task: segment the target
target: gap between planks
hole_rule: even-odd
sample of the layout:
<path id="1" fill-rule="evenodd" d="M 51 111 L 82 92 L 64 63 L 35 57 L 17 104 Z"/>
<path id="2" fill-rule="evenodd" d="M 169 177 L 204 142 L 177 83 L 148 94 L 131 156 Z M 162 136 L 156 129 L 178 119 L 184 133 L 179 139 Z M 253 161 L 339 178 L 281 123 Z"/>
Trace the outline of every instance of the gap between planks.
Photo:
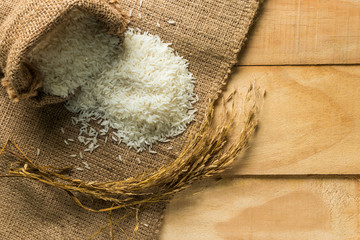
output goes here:
<path id="1" fill-rule="evenodd" d="M 255 175 L 257 174 L 241 175 L 230 175 L 224 174 L 222 175 L 217 176 L 219 177 L 215 177 L 215 179 L 220 181 L 224 179 L 270 179 L 268 180 L 275 179 L 326 179 L 356 179 L 360 180 L 360 174 L 272 174 L 274 175 L 267 174 Z"/>
<path id="2" fill-rule="evenodd" d="M 323 63 L 325 64 L 278 64 L 270 65 L 272 64 L 266 65 L 267 64 L 259 65 L 247 65 L 235 64 L 234 67 L 247 67 L 245 66 L 252 67 L 263 67 L 268 66 L 268 67 L 285 66 L 305 66 L 303 67 L 310 66 L 360 66 L 360 63 L 355 63 L 333 64 L 327 64 Z"/>

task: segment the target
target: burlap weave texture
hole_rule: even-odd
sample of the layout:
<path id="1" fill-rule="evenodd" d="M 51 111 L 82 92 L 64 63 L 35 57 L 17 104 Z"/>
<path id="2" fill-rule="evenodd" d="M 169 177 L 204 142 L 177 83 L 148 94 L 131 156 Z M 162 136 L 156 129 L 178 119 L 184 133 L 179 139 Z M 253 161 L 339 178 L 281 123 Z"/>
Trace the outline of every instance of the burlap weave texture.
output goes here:
<path id="1" fill-rule="evenodd" d="M 244 42 L 259 5 L 258 0 L 205 0 L 197 1 L 175 0 L 143 0 L 142 6 L 136 1 L 117 1 L 116 6 L 104 3 L 96 6 L 106 6 L 107 16 L 117 16 L 119 9 L 126 12 L 132 11 L 133 16 L 129 25 L 160 36 L 166 42 L 171 42 L 173 47 L 180 55 L 189 60 L 189 67 L 197 82 L 195 90 L 200 100 L 195 106 L 198 110 L 197 123 L 201 123 L 209 99 L 216 98 L 225 82 Z M 77 206 L 66 193 L 38 183 L 22 179 L 9 178 L 0 180 L 0 239 L 86 239 L 102 226 L 108 223 L 108 215 L 104 213 L 90 213 Z M 44 165 L 65 166 L 71 164 L 81 166 L 81 160 L 68 157 L 71 153 L 76 153 L 83 147 L 77 144 L 69 145 L 63 144 L 63 139 L 77 137 L 78 127 L 71 124 L 72 114 L 67 111 L 62 104 L 49 105 L 39 108 L 34 108 L 23 102 L 14 103 L 8 99 L 5 89 L 0 90 L 0 145 L 4 144 L 8 138 L 13 139 L 31 158 Z M 153 170 L 174 160 L 186 141 L 189 129 L 185 133 L 169 142 L 156 145 L 153 149 L 159 153 L 155 155 L 145 152 L 138 154 L 123 145 L 119 146 L 112 142 L 104 143 L 104 139 L 99 140 L 102 145 L 100 149 L 92 154 L 84 156 L 91 169 L 81 172 L 74 172 L 73 176 L 86 180 L 106 181 L 126 178 L 145 171 Z M 20 68 L 11 68 L 5 64 L 10 55 L 5 50 L 4 39 L 15 39 L 10 30 L 0 29 L 0 67 L 5 74 L 5 78 L 10 80 L 17 90 L 16 94 L 27 92 L 35 82 L 33 76 L 26 78 Z M 135 239 L 156 239 L 158 226 L 160 224 L 165 203 L 158 203 L 141 210 L 139 217 L 140 226 Z M 14 7 L 20 2 L 35 3 L 41 1 L 16 1 L 0 0 L 0 24 L 7 22 L 17 23 L 15 18 L 20 16 Z M 133 214 L 118 223 L 129 236 L 135 226 L 135 216 Z M 0 157 L 0 171 L 5 172 L 11 160 L 9 156 Z M 119 228 L 115 228 L 116 239 L 128 239 Z M 121 210 L 113 213 L 114 222 L 122 217 L 126 212 Z M 105 230 L 94 239 L 108 239 L 109 231 Z M 30 16 L 41 16 L 34 9 L 29 7 Z M 115 19 L 109 18 L 114 20 L 109 28 L 119 29 Z M 117 157 L 121 153 L 125 162 L 120 163 Z M 9 71 L 5 69 L 13 69 L 21 75 L 14 77 L 14 70 Z M 41 154 L 36 156 L 37 148 L 41 149 Z M 60 133 L 61 126 L 65 129 L 65 134 Z M 141 165 L 136 160 L 137 156 L 141 158 Z M 97 17 L 102 21 L 107 22 L 103 17 Z M 95 6 L 94 15 L 99 12 Z M 193 124 L 195 129 L 200 124 Z M 168 24 L 172 20 L 176 24 Z M 93 0 L 88 2 L 102 2 Z M 31 92 L 29 96 L 37 93 Z M 167 149 L 171 146 L 172 150 Z"/>
<path id="2" fill-rule="evenodd" d="M 90 0 L 20 0 L 16 1 L 8 0 L 2 0 L 0 4 L 0 69 L 6 76 L 2 79 L 2 84 L 6 87 L 9 95 L 12 99 L 17 100 L 37 95 L 37 91 L 41 86 L 41 78 L 34 68 L 25 62 L 24 58 L 29 51 L 36 44 L 58 24 L 69 12 L 75 8 L 80 9 L 94 16 L 105 24 L 105 26 L 109 32 L 116 34 L 125 31 L 126 21 L 123 14 L 115 6 L 110 4 L 106 1 Z"/>

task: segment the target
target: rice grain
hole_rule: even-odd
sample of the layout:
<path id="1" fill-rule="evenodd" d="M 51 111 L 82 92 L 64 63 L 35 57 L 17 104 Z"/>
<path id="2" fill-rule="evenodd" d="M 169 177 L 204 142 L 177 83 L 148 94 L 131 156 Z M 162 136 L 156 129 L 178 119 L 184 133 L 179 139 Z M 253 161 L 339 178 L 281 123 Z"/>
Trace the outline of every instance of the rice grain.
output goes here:
<path id="1" fill-rule="evenodd" d="M 177 23 L 175 21 L 171 20 L 169 20 L 168 23 L 172 25 L 175 25 Z"/>
<path id="2" fill-rule="evenodd" d="M 105 144 L 108 138 L 109 129 L 114 130 L 112 139 L 119 144 L 123 143 L 139 152 L 159 142 L 166 142 L 182 133 L 191 122 L 195 120 L 196 109 L 192 106 L 196 101 L 197 97 L 194 93 L 194 77 L 188 70 L 188 61 L 181 57 L 170 47 L 171 43 L 164 43 L 159 36 L 149 34 L 138 29 L 129 29 L 125 34 L 122 46 L 118 37 L 107 34 L 98 22 L 77 10 L 71 17 L 69 21 L 55 29 L 50 38 L 46 37 L 32 52 L 31 63 L 37 66 L 44 77 L 43 84 L 43 91 L 48 94 L 65 97 L 71 94 L 75 95 L 66 102 L 66 108 L 70 111 L 79 115 L 70 119 L 73 125 L 79 124 L 79 135 L 76 139 L 83 144 L 86 152 L 90 152 L 99 147 L 97 140 L 98 135 L 106 135 Z M 64 141 L 66 145 L 74 139 L 70 138 Z M 175 21 L 169 19 L 168 23 L 174 25 Z M 81 91 L 75 92 L 81 86 Z"/>

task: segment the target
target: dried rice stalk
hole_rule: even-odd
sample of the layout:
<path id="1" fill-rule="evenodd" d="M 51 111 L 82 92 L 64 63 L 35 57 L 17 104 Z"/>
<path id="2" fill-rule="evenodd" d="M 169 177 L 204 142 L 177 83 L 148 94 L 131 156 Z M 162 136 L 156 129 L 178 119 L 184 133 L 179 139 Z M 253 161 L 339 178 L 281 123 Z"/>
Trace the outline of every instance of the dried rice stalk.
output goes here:
<path id="1" fill-rule="evenodd" d="M 236 143 L 232 144 L 227 144 L 228 135 L 235 116 L 235 110 L 234 107 L 230 115 L 225 115 L 221 124 L 214 129 L 214 107 L 215 101 L 211 103 L 206 114 L 206 117 L 199 130 L 190 134 L 189 139 L 187 143 L 175 161 L 166 166 L 161 167 L 155 173 L 145 174 L 119 181 L 99 182 L 85 182 L 79 179 L 75 179 L 64 174 L 63 170 L 69 170 L 73 167 L 68 167 L 61 169 L 36 164 L 24 154 L 20 148 L 13 141 L 9 140 L 0 152 L 0 156 L 6 149 L 22 161 L 14 163 L 8 171 L 9 175 L 3 175 L 7 177 L 18 176 L 36 180 L 66 191 L 77 204 L 83 208 L 93 212 L 104 212 L 126 207 L 168 200 L 170 196 L 186 188 L 194 182 L 203 178 L 217 174 L 225 170 L 235 159 L 242 152 L 247 149 L 250 138 L 254 132 L 258 124 L 257 114 L 263 96 L 258 89 L 251 85 L 245 97 L 242 112 L 244 119 L 244 125 Z M 110 207 L 102 209 L 93 209 L 82 204 L 72 192 L 77 192 L 110 202 Z M 6 148 L 8 144 L 14 145 L 20 153 L 20 155 Z"/>

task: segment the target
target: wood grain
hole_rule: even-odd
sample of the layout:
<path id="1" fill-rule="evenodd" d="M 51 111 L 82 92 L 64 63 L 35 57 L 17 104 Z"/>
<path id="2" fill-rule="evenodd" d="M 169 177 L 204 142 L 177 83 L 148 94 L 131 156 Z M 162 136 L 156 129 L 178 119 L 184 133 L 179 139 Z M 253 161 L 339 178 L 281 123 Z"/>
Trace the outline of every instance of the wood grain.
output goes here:
<path id="1" fill-rule="evenodd" d="M 354 0 L 266 0 L 259 21 L 251 33 L 246 47 L 240 55 L 239 65 L 268 65 L 238 67 L 230 78 L 225 97 L 235 89 L 242 93 L 253 80 L 266 89 L 267 94 L 260 117 L 260 126 L 249 150 L 237 160 L 232 169 L 221 175 L 226 178 L 219 182 L 212 179 L 200 183 L 177 195 L 168 207 L 160 239 L 165 240 L 195 239 L 200 240 L 283 240 L 287 239 L 358 240 L 360 235 L 360 184 L 358 179 L 348 177 L 352 174 L 360 175 L 360 66 L 268 66 L 277 65 L 360 64 L 360 1 Z M 233 142 L 241 128 L 241 123 L 237 122 L 231 138 Z M 236 106 L 243 106 L 239 96 L 236 100 Z M 220 105 L 216 111 L 223 111 Z"/>
<path id="2" fill-rule="evenodd" d="M 235 89 L 241 91 L 253 81 L 265 88 L 267 93 L 260 117 L 260 126 L 251 144 L 251 148 L 237 160 L 232 169 L 224 174 L 233 176 L 247 174 L 260 175 L 283 174 L 287 175 L 294 174 L 360 174 L 360 160 L 359 156 L 360 138 L 360 66 L 276 66 L 254 67 L 238 67 L 229 82 L 225 96 Z M 240 123 L 234 128 L 232 139 L 236 137 L 240 131 Z M 236 106 L 242 106 L 239 96 L 236 100 Z"/>
<path id="3" fill-rule="evenodd" d="M 172 201 L 167 210 L 164 226 L 161 233 L 161 240 L 181 240 L 185 239 L 208 240 L 286 240 L 290 239 L 295 240 L 312 239 L 333 240 L 337 239 L 348 240 L 356 240 L 359 236 L 359 220 L 360 208 L 359 181 L 355 179 L 309 179 L 287 178 L 278 179 L 274 178 L 241 178 L 224 180 L 218 183 L 211 181 L 193 187 L 188 191 L 177 196 L 178 200 Z M 191 194 L 200 190 L 196 195 Z"/>
<path id="4" fill-rule="evenodd" d="M 240 65 L 283 65 L 306 64 L 355 64 L 360 63 L 360 1 L 356 0 L 266 0 L 263 6 L 263 10 L 259 15 L 259 19 L 249 37 L 246 48 L 240 56 Z"/>

